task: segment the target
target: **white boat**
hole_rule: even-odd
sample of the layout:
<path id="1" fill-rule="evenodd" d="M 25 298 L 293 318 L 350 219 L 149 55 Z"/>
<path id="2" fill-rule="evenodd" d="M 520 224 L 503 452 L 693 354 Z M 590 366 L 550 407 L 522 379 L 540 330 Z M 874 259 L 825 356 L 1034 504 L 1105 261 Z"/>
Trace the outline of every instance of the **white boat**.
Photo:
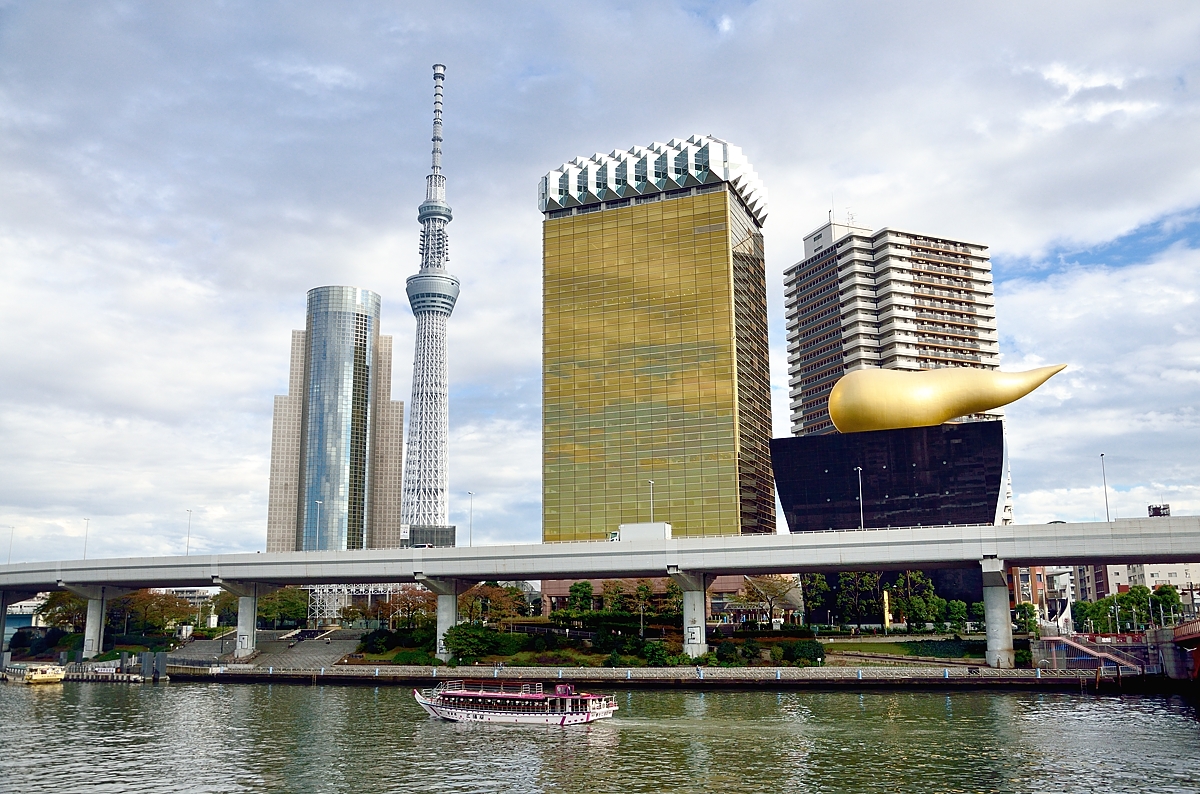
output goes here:
<path id="1" fill-rule="evenodd" d="M 413 690 L 414 698 L 432 716 L 451 721 L 557 725 L 584 724 L 611 717 L 618 708 L 614 697 L 578 692 L 569 684 L 555 684 L 553 693 L 545 692 L 541 683 L 520 684 L 497 682 L 452 680 L 443 682 L 433 689 Z"/>
<path id="2" fill-rule="evenodd" d="M 32 665 L 21 664 L 11 666 L 5 671 L 10 681 L 34 685 L 39 684 L 51 684 L 60 683 L 64 680 L 66 672 L 64 668 L 58 665 L 48 664 L 42 664 Z"/>

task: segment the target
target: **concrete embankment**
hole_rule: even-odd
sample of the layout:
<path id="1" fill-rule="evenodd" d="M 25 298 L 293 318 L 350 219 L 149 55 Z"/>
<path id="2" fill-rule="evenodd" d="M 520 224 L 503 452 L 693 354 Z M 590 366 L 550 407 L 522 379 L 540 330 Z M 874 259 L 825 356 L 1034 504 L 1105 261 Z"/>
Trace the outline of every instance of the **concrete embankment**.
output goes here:
<path id="1" fill-rule="evenodd" d="M 991 688 L 1085 691 L 1095 690 L 1097 682 L 1094 670 L 994 670 L 990 668 L 949 665 L 944 667 L 758 667 L 736 668 L 698 667 L 644 668 L 516 667 L 501 668 L 489 666 L 432 667 L 388 665 L 337 665 L 314 669 L 282 669 L 266 666 L 244 665 L 213 666 L 208 668 L 170 665 L 168 671 L 174 681 L 198 681 L 238 683 L 271 683 L 412 686 L 422 688 L 434 686 L 440 680 L 481 679 L 509 682 L 567 682 L 583 686 L 705 689 L 709 688 L 806 689 L 890 689 L 923 688 L 950 689 Z M 1100 689 L 1142 689 L 1152 684 L 1152 679 L 1140 680 L 1126 676 L 1120 681 L 1111 674 L 1100 679 Z"/>

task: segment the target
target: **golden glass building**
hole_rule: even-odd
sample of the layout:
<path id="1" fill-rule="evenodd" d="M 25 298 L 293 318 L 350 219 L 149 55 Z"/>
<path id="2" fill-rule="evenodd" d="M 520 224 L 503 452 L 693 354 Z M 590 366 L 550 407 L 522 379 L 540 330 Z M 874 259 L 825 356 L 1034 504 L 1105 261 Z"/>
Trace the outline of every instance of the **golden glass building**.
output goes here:
<path id="1" fill-rule="evenodd" d="M 695 137 L 571 161 L 543 177 L 538 201 L 544 214 L 543 487 L 543 540 L 547 541 L 604 540 L 623 523 L 669 521 L 676 537 L 775 531 L 774 496 L 769 447 L 771 430 L 764 252 L 761 228 L 766 216 L 766 191 L 738 147 L 708 136 Z"/>

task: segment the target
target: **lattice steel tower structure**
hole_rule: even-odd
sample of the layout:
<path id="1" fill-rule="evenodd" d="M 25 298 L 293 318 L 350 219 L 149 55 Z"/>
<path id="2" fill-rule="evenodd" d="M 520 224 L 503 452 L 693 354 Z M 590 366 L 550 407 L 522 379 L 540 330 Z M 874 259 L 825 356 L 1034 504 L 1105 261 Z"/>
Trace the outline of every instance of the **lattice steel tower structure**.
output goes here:
<path id="1" fill-rule="evenodd" d="M 434 67 L 434 103 L 432 169 L 427 178 L 426 199 L 418 208 L 418 219 L 422 226 L 420 247 L 421 271 L 407 279 L 407 293 L 416 321 L 416 329 L 408 444 L 403 483 L 402 521 L 413 527 L 445 527 L 448 523 L 447 489 L 448 391 L 446 361 L 446 327 L 460 290 L 459 280 L 446 271 L 448 255 L 447 224 L 452 220 L 452 212 L 445 200 L 446 177 L 441 173 L 442 103 L 445 66 L 437 63 Z"/>

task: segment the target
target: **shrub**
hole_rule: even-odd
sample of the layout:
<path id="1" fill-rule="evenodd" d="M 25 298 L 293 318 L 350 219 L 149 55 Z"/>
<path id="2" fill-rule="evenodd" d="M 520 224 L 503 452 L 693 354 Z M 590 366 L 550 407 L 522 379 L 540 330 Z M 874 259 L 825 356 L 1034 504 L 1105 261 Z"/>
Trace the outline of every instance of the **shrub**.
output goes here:
<path id="1" fill-rule="evenodd" d="M 808 662 L 806 663 L 815 663 L 824 659 L 824 650 L 822 645 L 814 640 L 799 640 L 791 643 L 781 643 L 784 660 L 795 663 Z"/>
<path id="2" fill-rule="evenodd" d="M 716 655 L 719 662 L 727 663 L 736 660 L 738 653 L 737 646 L 732 642 L 727 641 L 719 644 L 716 649 Z"/>
<path id="3" fill-rule="evenodd" d="M 1014 663 L 1017 668 L 1028 668 L 1032 666 L 1032 655 L 1030 650 L 1024 649 L 1018 649 L 1014 651 Z"/>
<path id="4" fill-rule="evenodd" d="M 499 634 L 496 643 L 494 653 L 501 655 L 510 656 L 517 654 L 526 649 L 529 644 L 529 636 L 524 634 L 516 633 L 507 633 L 503 634 Z"/>
<path id="5" fill-rule="evenodd" d="M 14 634 L 9 643 L 10 650 L 27 649 L 31 646 L 32 638 L 32 634 L 23 630 L 19 630 Z"/>
<path id="6" fill-rule="evenodd" d="M 622 665 L 622 658 L 616 649 L 613 649 L 604 662 L 605 666 L 610 667 L 617 667 Z"/>
<path id="7" fill-rule="evenodd" d="M 645 644 L 644 651 L 644 655 L 649 666 L 656 667 L 663 667 L 668 665 L 669 654 L 665 646 L 660 642 L 651 642 Z"/>
<path id="8" fill-rule="evenodd" d="M 740 651 L 743 658 L 749 661 L 754 661 L 760 658 L 761 645 L 754 639 L 748 639 L 743 643 Z"/>
<path id="9" fill-rule="evenodd" d="M 780 662 L 784 660 L 784 649 L 778 644 L 776 644 L 771 647 L 770 652 L 771 660 L 774 662 Z"/>
<path id="10" fill-rule="evenodd" d="M 461 661 L 471 661 L 496 652 L 500 641 L 500 634 L 494 630 L 478 624 L 461 624 L 450 628 L 446 632 L 444 642 L 448 651 Z"/>

